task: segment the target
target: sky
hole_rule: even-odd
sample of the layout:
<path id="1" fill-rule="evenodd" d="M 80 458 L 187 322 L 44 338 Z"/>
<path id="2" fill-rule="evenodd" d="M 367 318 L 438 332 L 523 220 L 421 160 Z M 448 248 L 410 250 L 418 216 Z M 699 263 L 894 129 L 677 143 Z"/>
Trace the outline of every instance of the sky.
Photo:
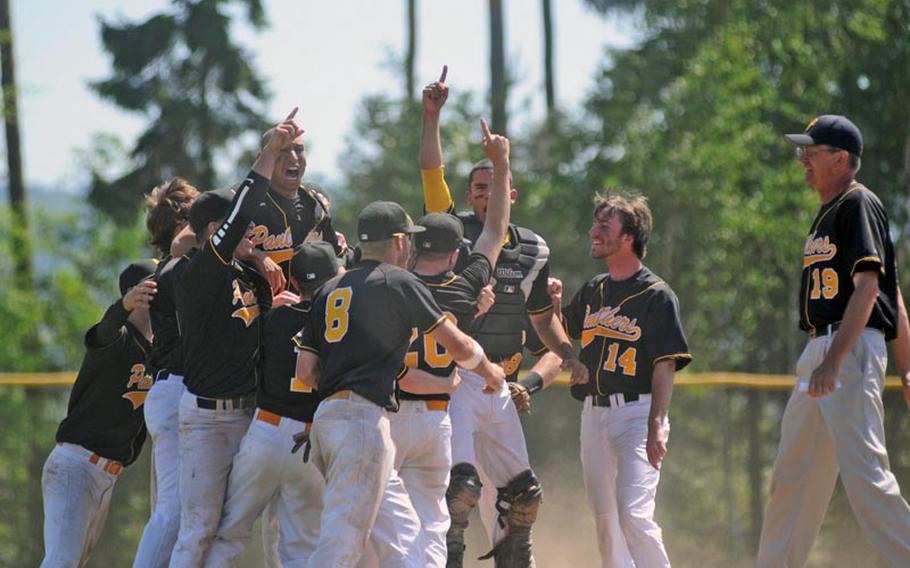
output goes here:
<path id="1" fill-rule="evenodd" d="M 331 181 L 339 180 L 344 164 L 343 149 L 360 101 L 370 93 L 402 94 L 402 73 L 388 68 L 389 54 L 403 54 L 405 43 L 405 0 L 263 0 L 269 27 L 258 33 L 239 21 L 234 30 L 235 40 L 245 46 L 274 95 L 268 109 L 273 119 L 279 121 L 291 107 L 299 105 L 298 119 L 307 131 L 308 177 Z M 79 194 L 87 178 L 77 154 L 99 133 L 114 134 L 129 144 L 147 123 L 145 116 L 127 113 L 91 92 L 87 82 L 108 77 L 111 61 L 100 45 L 98 19 L 136 21 L 170 8 L 168 0 L 12 0 L 12 5 L 25 175 L 27 184 Z M 418 30 L 416 80 L 418 87 L 437 78 L 443 63 L 449 64 L 449 89 L 486 93 L 488 86 L 488 0 L 418 0 Z M 579 105 L 591 88 L 595 72 L 604 61 L 604 47 L 628 47 L 635 37 L 627 22 L 602 18 L 578 0 L 557 0 L 553 1 L 558 104 L 568 108 Z M 541 116 L 544 103 L 542 68 L 542 27 L 539 0 L 505 0 L 506 55 L 517 83 L 510 93 L 512 129 Z"/>

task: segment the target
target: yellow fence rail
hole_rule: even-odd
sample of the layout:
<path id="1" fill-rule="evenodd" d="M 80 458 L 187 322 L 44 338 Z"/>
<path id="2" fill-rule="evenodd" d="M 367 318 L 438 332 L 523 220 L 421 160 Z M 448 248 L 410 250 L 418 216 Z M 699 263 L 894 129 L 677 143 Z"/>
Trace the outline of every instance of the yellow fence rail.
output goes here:
<path id="1" fill-rule="evenodd" d="M 792 375 L 781 375 L 715 372 L 717 373 L 682 373 L 676 377 L 675 383 L 676 387 L 731 387 L 787 390 L 793 388 L 795 379 Z M 39 388 L 44 387 L 64 387 L 72 385 L 76 376 L 76 372 L 58 372 L 56 373 L 0 373 L 0 387 L 7 386 L 19 386 Z M 899 378 L 889 376 L 886 381 L 886 388 L 900 388 Z M 568 386 L 568 375 L 564 373 L 557 378 L 556 383 L 563 386 Z"/>

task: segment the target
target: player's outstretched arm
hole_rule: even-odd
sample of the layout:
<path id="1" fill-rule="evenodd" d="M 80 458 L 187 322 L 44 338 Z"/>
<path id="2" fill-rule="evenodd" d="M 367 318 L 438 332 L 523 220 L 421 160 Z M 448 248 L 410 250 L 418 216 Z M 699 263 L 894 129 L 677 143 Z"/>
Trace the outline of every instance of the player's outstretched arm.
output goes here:
<path id="1" fill-rule="evenodd" d="M 451 394 L 457 388 L 460 383 L 460 378 L 458 374 L 457 368 L 455 368 L 450 376 L 444 377 L 434 375 L 418 369 L 409 369 L 406 373 L 399 381 L 399 385 L 401 389 L 413 394 L 421 395 L 430 394 Z"/>
<path id="2" fill-rule="evenodd" d="M 423 115 L 419 157 L 426 213 L 454 211 L 454 204 L 451 197 L 451 193 L 445 181 L 444 174 L 440 127 L 440 114 L 448 96 L 448 88 L 446 84 L 447 66 L 444 66 L 440 78 L 436 81 L 427 85 L 422 93 Z"/>
<path id="3" fill-rule="evenodd" d="M 432 334 L 436 341 L 446 349 L 460 367 L 473 372 L 484 378 L 486 382 L 484 392 L 490 393 L 497 392 L 501 389 L 505 379 L 505 375 L 503 369 L 489 361 L 480 345 L 476 341 L 460 331 L 452 321 L 446 318 L 442 323 L 433 330 Z"/>
<path id="4" fill-rule="evenodd" d="M 298 354 L 296 366 L 296 378 L 311 389 L 318 390 L 318 385 L 320 377 L 319 358 L 317 354 L 311 351 L 303 349 L 298 349 Z"/>
<path id="5" fill-rule="evenodd" d="M 511 183 L 510 164 L 510 142 L 508 138 L 492 133 L 486 121 L 481 118 L 481 126 L 483 134 L 483 148 L 487 157 L 493 164 L 493 181 L 484 226 L 481 234 L 473 247 L 473 252 L 485 255 L 491 264 L 495 266 L 507 232 L 510 218 L 510 187 Z"/>
<path id="6" fill-rule="evenodd" d="M 897 371 L 901 381 L 904 398 L 909 408 L 910 406 L 910 322 L 904 301 L 899 286 L 897 290 L 898 315 L 897 336 L 893 342 Z"/>
<path id="7" fill-rule="evenodd" d="M 570 385 L 588 383 L 588 371 L 585 365 L 579 360 L 560 320 L 560 316 L 552 308 L 541 313 L 530 314 L 530 321 L 541 340 L 550 351 L 562 359 L 561 367 L 570 371 Z"/>
<path id="8" fill-rule="evenodd" d="M 660 469 L 661 462 L 667 453 L 667 440 L 666 423 L 671 397 L 676 365 L 676 360 L 663 360 L 656 364 L 653 371 L 652 380 L 651 406 L 648 421 L 648 433 L 646 445 L 646 451 L 649 463 L 656 469 Z"/>

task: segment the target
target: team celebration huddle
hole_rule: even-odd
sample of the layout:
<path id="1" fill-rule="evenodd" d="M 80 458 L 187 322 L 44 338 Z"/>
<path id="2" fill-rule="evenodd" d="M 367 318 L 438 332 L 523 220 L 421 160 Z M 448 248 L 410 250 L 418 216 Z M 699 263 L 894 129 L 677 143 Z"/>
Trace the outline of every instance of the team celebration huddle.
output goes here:
<path id="1" fill-rule="evenodd" d="M 592 223 L 587 230 L 591 258 L 607 269 L 564 298 L 562 282 L 551 271 L 545 238 L 510 221 L 510 208 L 519 195 L 512 182 L 509 140 L 480 125 L 482 159 L 470 171 L 465 197 L 468 210 L 459 214 L 446 180 L 439 119 L 449 94 L 445 67 L 439 80 L 424 87 L 419 162 L 424 208 L 413 217 L 397 203 L 379 200 L 363 208 L 347 239 L 333 226 L 332 204 L 318 186 L 305 181 L 306 148 L 296 109 L 265 134 L 249 175 L 233 188 L 201 191 L 180 177 L 167 181 L 146 195 L 148 232 L 159 259 L 133 262 L 119 275 L 120 296 L 85 335 L 85 356 L 43 473 L 45 568 L 85 566 L 104 525 L 117 476 L 137 459 L 148 432 L 153 458 L 152 510 L 132 563 L 135 568 L 235 566 L 260 518 L 265 562 L 271 567 L 462 567 L 471 554 L 501 568 L 535 567 L 531 533 L 544 499 L 544 484 L 531 466 L 519 415 L 530 410 L 532 397 L 564 374 L 580 407 L 580 455 L 584 485 L 603 567 L 662 567 L 671 565 L 654 512 L 660 469 L 668 451 L 670 402 L 675 374 L 692 360 L 672 287 L 643 264 L 652 230 L 652 214 L 644 196 L 592 192 Z M 759 567 L 804 567 L 840 475 L 863 533 L 891 566 L 910 566 L 910 510 L 889 467 L 881 413 L 888 342 L 893 342 L 899 375 L 910 386 L 910 327 L 899 287 L 888 219 L 877 196 L 855 179 L 864 145 L 859 129 L 844 116 L 822 115 L 799 134 L 786 135 L 822 205 L 804 246 L 799 304 L 800 327 L 809 335 L 783 421 L 758 554 Z M 466 551 L 465 532 L 476 509 L 489 539 L 489 549 Z M 582 237 L 586 227 L 565 227 Z M 529 419 L 548 420 L 544 409 Z"/>

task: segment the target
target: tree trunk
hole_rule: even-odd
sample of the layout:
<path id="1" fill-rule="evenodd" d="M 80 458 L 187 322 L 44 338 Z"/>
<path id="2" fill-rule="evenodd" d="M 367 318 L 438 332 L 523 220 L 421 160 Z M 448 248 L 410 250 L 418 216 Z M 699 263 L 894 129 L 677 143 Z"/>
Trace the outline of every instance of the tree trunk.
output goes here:
<path id="1" fill-rule="evenodd" d="M 0 0 L 0 34 L 3 34 L 0 46 L 0 82 L 3 94 L 3 112 L 6 136 L 9 197 L 12 210 L 12 251 L 15 263 L 17 284 L 23 289 L 30 289 L 33 282 L 33 272 L 29 234 L 29 223 L 26 190 L 23 177 L 17 102 L 17 93 L 13 44 L 13 34 L 9 0 Z"/>
<path id="2" fill-rule="evenodd" d="M 545 88 L 547 117 L 552 117 L 556 105 L 555 100 L 554 72 L 553 65 L 553 28 L 551 0 L 542 0 L 544 44 L 544 66 Z"/>
<path id="3" fill-rule="evenodd" d="M 504 29 L 502 0 L 489 0 L 490 22 L 490 60 L 491 82 L 492 129 L 495 133 L 507 136 L 507 116 L 506 109 L 508 82 L 507 82 L 504 48 Z"/>
<path id="4" fill-rule="evenodd" d="M 407 46 L 406 55 L 404 63 L 405 79 L 406 99 L 414 100 L 415 95 L 415 90 L 414 71 L 416 55 L 416 35 L 417 31 L 416 14 L 416 0 L 406 0 L 407 8 Z"/>

